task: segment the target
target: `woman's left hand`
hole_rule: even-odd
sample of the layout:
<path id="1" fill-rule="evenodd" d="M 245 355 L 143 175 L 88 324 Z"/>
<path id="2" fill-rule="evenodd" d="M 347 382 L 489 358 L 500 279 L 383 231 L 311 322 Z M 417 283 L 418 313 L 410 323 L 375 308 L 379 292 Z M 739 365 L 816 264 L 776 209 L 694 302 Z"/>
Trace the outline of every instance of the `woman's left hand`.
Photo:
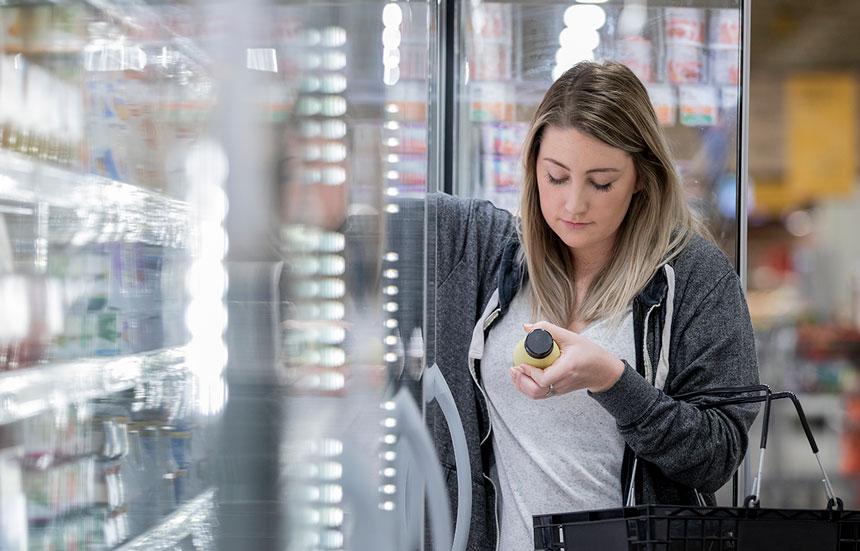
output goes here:
<path id="1" fill-rule="evenodd" d="M 532 324 L 523 325 L 525 330 L 543 329 L 550 333 L 560 349 L 561 355 L 552 365 L 544 369 L 538 368 L 524 364 L 510 368 L 510 374 L 513 382 L 519 391 L 534 399 L 541 399 L 582 389 L 587 389 L 593 392 L 602 392 L 612 387 L 622 375 L 625 367 L 623 362 L 611 353 L 582 335 L 543 321 Z"/>

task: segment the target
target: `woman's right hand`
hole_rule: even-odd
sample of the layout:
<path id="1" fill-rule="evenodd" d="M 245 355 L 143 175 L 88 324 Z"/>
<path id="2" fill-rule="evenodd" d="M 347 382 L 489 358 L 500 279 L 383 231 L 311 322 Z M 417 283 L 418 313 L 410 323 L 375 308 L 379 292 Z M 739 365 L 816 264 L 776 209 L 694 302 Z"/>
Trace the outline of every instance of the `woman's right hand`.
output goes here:
<path id="1" fill-rule="evenodd" d="M 597 393 L 610 389 L 621 376 L 625 368 L 624 362 L 602 347 L 580 334 L 544 321 L 540 321 L 533 324 L 525 324 L 524 329 L 528 332 L 538 329 L 547 330 L 558 345 L 562 355 L 549 367 L 542 369 L 525 364 L 511 367 L 511 378 L 518 390 L 533 399 L 541 399 L 582 389 Z"/>

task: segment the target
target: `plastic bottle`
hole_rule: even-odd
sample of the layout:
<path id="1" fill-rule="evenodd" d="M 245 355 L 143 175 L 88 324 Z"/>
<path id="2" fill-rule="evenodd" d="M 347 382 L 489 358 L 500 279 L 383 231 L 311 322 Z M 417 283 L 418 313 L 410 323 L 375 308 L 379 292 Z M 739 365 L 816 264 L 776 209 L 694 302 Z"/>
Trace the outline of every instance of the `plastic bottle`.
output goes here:
<path id="1" fill-rule="evenodd" d="M 556 359 L 560 356 L 560 349 L 548 332 L 542 329 L 535 329 L 526 336 L 525 338 L 518 342 L 514 350 L 513 359 L 513 365 L 527 364 L 539 368 L 543 369 L 553 364 Z"/>

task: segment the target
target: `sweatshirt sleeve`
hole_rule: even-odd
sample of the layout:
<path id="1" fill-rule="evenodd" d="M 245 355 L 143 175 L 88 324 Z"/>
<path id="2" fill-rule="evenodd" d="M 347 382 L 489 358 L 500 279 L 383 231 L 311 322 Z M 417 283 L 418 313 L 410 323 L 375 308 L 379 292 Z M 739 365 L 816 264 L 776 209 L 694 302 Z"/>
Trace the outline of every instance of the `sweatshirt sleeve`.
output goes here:
<path id="1" fill-rule="evenodd" d="M 673 344 L 670 348 L 670 376 L 664 392 L 653 387 L 628 364 L 615 385 L 606 391 L 592 395 L 616 420 L 618 428 L 627 443 L 639 457 L 653 464 L 666 476 L 672 480 L 704 492 L 714 492 L 729 480 L 746 452 L 748 443 L 747 432 L 758 411 L 758 405 L 728 406 L 701 411 L 690 403 L 673 399 L 671 395 L 712 388 L 758 384 L 759 380 L 752 325 L 738 277 L 733 270 L 728 270 L 698 304 L 686 305 L 692 314 L 684 317 L 679 327 L 673 329 Z"/>
<path id="2" fill-rule="evenodd" d="M 436 250 L 436 280 L 440 286 L 463 263 L 469 263 L 476 273 L 489 277 L 492 273 L 491 264 L 496 262 L 501 248 L 514 231 L 514 217 L 509 211 L 495 207 L 490 201 L 454 196 L 442 193 L 428 194 L 428 241 Z M 482 282 L 482 286 L 494 285 L 495 281 Z"/>

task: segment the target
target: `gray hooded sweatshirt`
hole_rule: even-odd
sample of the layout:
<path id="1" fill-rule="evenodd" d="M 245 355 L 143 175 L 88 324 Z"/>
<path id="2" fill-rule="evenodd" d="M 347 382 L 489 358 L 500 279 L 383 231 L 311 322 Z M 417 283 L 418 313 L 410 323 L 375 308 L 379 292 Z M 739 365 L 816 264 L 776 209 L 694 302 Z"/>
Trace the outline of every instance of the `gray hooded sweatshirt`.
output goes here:
<path id="1" fill-rule="evenodd" d="M 695 489 L 703 493 L 707 502 L 713 503 L 713 493 L 730 479 L 747 450 L 747 432 L 756 415 L 757 406 L 728 406 L 701 411 L 695 404 L 673 399 L 673 395 L 713 388 L 751 385 L 759 383 L 752 325 L 736 271 L 719 248 L 705 238 L 695 237 L 678 257 L 658 271 L 633 301 L 634 333 L 637 371 L 628 364 L 617 384 L 605 392 L 589 395 L 613 416 L 626 445 L 620 477 L 626 503 L 631 489 L 637 504 L 696 505 Z M 438 194 L 427 197 L 428 219 L 436 223 L 435 305 L 436 361 L 452 392 L 460 413 L 469 451 L 473 498 L 468 550 L 495 550 L 498 539 L 498 501 L 490 419 L 481 380 L 480 364 L 484 340 L 495 322 L 502 317 L 527 276 L 517 257 L 519 246 L 513 215 L 485 201 Z M 427 420 L 444 470 L 452 508 L 452 519 L 457 517 L 457 474 L 451 438 L 441 410 L 435 404 L 427 408 Z"/>

